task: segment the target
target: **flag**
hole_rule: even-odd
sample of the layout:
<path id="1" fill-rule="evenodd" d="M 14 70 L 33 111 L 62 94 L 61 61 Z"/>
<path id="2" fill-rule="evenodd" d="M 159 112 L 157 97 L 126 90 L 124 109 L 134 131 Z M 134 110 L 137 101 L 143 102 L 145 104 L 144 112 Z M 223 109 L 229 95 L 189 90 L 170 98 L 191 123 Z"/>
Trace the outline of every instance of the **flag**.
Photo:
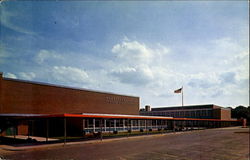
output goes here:
<path id="1" fill-rule="evenodd" d="M 174 93 L 181 93 L 182 92 L 182 88 L 175 90 Z"/>

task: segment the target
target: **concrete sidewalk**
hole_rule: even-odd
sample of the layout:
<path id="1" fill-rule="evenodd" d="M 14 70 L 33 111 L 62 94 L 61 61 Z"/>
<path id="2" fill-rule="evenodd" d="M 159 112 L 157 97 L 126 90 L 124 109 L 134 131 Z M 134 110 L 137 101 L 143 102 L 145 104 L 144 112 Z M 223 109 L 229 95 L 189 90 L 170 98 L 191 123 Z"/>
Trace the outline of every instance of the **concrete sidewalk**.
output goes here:
<path id="1" fill-rule="evenodd" d="M 21 146 L 2 145 L 0 145 L 0 153 L 4 152 L 15 151 L 21 151 L 37 149 L 46 148 L 58 147 L 74 145 L 85 144 L 102 143 L 114 141 L 118 141 L 128 139 L 144 138 L 148 138 L 152 137 L 161 136 L 175 135 L 179 134 L 195 132 L 200 131 L 202 130 L 197 130 L 195 131 L 175 132 L 158 134 L 141 135 L 135 136 L 117 137 L 113 138 L 103 139 L 99 139 L 82 141 L 72 142 L 66 142 L 65 144 L 62 142 L 58 143 L 46 144 L 29 144 Z"/>
<path id="2" fill-rule="evenodd" d="M 32 136 L 18 135 L 17 136 L 16 134 L 15 139 L 27 140 L 26 139 L 30 138 L 35 140 L 39 142 L 47 141 L 46 140 L 46 138 L 47 137 L 42 137 Z M 55 141 L 59 139 L 49 138 L 47 140 L 50 141 Z M 13 136 L 3 136 L 9 138 L 13 138 Z"/>

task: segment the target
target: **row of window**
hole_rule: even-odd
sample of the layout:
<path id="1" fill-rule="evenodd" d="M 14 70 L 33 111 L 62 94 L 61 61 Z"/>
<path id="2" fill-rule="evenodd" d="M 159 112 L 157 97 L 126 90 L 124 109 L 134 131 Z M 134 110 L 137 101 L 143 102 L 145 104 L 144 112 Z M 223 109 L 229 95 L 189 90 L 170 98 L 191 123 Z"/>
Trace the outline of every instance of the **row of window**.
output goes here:
<path id="1" fill-rule="evenodd" d="M 94 123 L 95 125 L 95 127 L 102 127 L 100 126 L 112 127 L 117 126 L 115 127 L 132 126 L 150 126 L 163 125 L 167 125 L 168 121 L 164 120 L 146 120 L 148 121 L 142 120 L 132 120 L 114 119 L 110 120 L 98 119 L 85 119 L 87 120 L 83 120 L 83 123 L 84 127 L 88 128 L 89 127 L 93 127 Z"/>
<path id="2" fill-rule="evenodd" d="M 168 112 L 153 112 L 155 111 L 147 112 L 142 112 L 142 115 L 155 116 L 163 116 L 179 118 L 181 117 L 192 118 L 213 118 L 213 111 L 211 110 L 199 110 L 195 111 L 184 111 Z"/>

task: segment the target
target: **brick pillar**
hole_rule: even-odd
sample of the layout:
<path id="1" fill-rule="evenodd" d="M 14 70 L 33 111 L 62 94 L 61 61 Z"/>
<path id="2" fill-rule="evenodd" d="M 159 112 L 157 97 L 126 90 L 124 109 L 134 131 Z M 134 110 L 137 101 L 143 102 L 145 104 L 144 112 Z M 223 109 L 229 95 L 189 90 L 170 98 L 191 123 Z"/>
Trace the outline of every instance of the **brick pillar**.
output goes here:
<path id="1" fill-rule="evenodd" d="M 245 128 L 247 127 L 247 120 L 246 119 L 242 119 L 242 127 Z"/>

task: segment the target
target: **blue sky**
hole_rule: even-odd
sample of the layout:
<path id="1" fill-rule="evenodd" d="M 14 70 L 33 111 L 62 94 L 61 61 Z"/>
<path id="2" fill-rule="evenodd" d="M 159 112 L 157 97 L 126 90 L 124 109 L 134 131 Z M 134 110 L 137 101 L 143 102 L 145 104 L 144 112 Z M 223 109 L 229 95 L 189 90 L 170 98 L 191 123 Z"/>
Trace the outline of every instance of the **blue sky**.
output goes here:
<path id="1" fill-rule="evenodd" d="M 249 105 L 249 32 L 248 1 L 242 1 L 159 1 L 155 2 L 147 1 L 98 1 L 91 2 L 85 1 L 48 1 L 44 2 L 26 1 L 19 2 L 3 1 L 0 7 L 0 71 L 4 72 L 4 77 L 14 78 L 69 86 L 136 96 L 140 96 L 141 108 L 146 105 L 157 106 L 170 106 L 181 105 L 181 95 L 172 92 L 184 85 L 184 105 L 212 103 L 223 106 L 228 106 Z"/>

